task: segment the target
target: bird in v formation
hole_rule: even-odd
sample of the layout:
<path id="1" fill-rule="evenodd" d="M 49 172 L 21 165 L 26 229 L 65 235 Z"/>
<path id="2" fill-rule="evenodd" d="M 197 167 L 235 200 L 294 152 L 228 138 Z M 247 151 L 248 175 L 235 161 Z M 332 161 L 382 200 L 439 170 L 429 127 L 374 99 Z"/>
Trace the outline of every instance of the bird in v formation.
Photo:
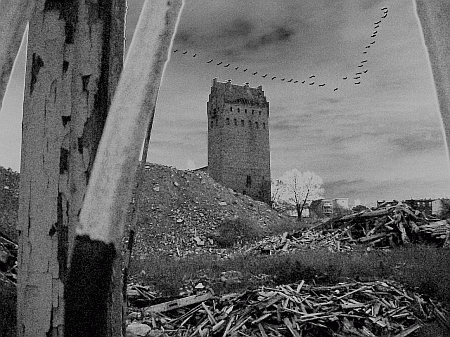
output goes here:
<path id="1" fill-rule="evenodd" d="M 384 15 L 380 18 L 386 18 L 388 11 L 386 7 L 383 7 L 382 10 L 384 10 Z M 364 48 L 369 49 L 374 43 L 375 45 L 375 40 L 373 40 Z M 291 79 L 285 82 L 289 83 L 298 83 L 298 80 Z M 379 28 L 379 24 L 383 21 L 379 20 L 380 21 L 375 22 L 375 29 Z M 375 30 L 370 37 L 375 38 L 378 32 L 379 31 Z M 362 72 L 357 72 L 356 75 L 366 74 L 368 71 L 367 69 Z M 232 64 L 228 63 L 223 67 L 227 68 Z M 215 65 L 219 66 L 224 63 L 221 61 Z M 214 59 L 211 59 L 205 63 L 212 63 Z M 269 74 L 264 74 L 266 75 L 260 76 L 265 79 Z M 360 62 L 365 64 L 369 60 L 364 60 Z M 314 75 L 310 75 L 309 78 L 311 79 L 317 76 Z M 194 53 L 191 57 L 196 57 L 198 53 Z M 317 85 L 321 87 L 325 86 L 325 83 Z M 308 84 L 311 85 L 315 85 L 315 81 Z M 270 78 L 273 80 L 278 77 L 274 76 Z M 188 53 L 187 50 L 182 53 L 184 55 Z M 364 66 L 363 64 L 357 66 L 360 68 Z M 237 66 L 234 70 L 237 70 L 241 67 Z M 347 77 L 343 77 L 343 80 L 345 80 L 349 77 L 345 76 Z M 285 81 L 286 79 L 282 77 L 281 81 Z M 359 76 L 358 77 L 354 77 L 354 79 L 358 79 L 361 77 Z M 176 49 L 172 52 L 178 52 L 178 49 Z M 367 54 L 367 51 L 363 51 L 363 54 Z M 249 69 L 247 68 L 242 71 L 245 72 Z M 251 75 L 255 75 L 259 72 L 255 72 Z M 353 84 L 359 84 L 362 82 L 356 82 Z M 307 81 L 303 80 L 301 83 L 305 83 Z M 338 90 L 337 86 L 334 91 Z"/>

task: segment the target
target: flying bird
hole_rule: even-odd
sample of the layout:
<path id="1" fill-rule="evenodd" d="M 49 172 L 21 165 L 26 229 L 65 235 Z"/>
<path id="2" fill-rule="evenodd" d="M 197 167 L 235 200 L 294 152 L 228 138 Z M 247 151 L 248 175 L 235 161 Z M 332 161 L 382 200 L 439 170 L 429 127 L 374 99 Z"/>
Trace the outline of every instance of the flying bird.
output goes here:
<path id="1" fill-rule="evenodd" d="M 187 54 L 188 51 L 186 51 L 181 54 Z"/>
<path id="2" fill-rule="evenodd" d="M 273 80 L 277 77 L 275 76 L 270 79 Z"/>
<path id="3" fill-rule="evenodd" d="M 238 70 L 239 68 L 239 66 L 235 67 L 235 70 Z"/>
<path id="4" fill-rule="evenodd" d="M 357 73 L 354 74 L 356 75 L 361 75 L 362 73 L 361 72 L 357 72 Z"/>
<path id="5" fill-rule="evenodd" d="M 197 55 L 196 52 L 193 56 L 194 57 L 198 56 Z"/>
<path id="6" fill-rule="evenodd" d="M 223 62 L 222 61 L 217 64 L 217 65 L 221 65 Z"/>
<path id="7" fill-rule="evenodd" d="M 374 28 L 377 29 L 375 28 L 379 28 L 379 25 L 376 25 Z"/>
<path id="8" fill-rule="evenodd" d="M 247 68 L 242 71 L 245 72 L 249 69 Z"/>
<path id="9" fill-rule="evenodd" d="M 376 36 L 375 34 L 370 36 L 373 38 L 377 37 Z"/>
<path id="10" fill-rule="evenodd" d="M 365 47 L 366 49 L 370 48 L 370 45 Z"/>
<path id="11" fill-rule="evenodd" d="M 366 70 L 362 72 L 366 73 L 369 72 L 367 71 L 369 70 Z"/>
<path id="12" fill-rule="evenodd" d="M 321 87 L 325 86 L 325 84 L 319 84 L 319 87 Z"/>
<path id="13" fill-rule="evenodd" d="M 367 51 L 364 51 L 363 54 L 367 54 Z"/>
<path id="14" fill-rule="evenodd" d="M 354 84 L 358 85 L 359 84 L 362 82 L 355 82 Z"/>
<path id="15" fill-rule="evenodd" d="M 293 81 L 293 79 L 288 80 L 290 81 L 286 81 L 289 83 Z"/>
<path id="16" fill-rule="evenodd" d="M 337 86 L 335 89 L 334 87 L 334 91 L 337 91 L 338 90 Z"/>
<path id="17" fill-rule="evenodd" d="M 294 83 L 298 83 L 300 81 L 297 80 L 295 81 L 294 82 Z"/>
<path id="18" fill-rule="evenodd" d="M 268 74 L 266 74 L 262 76 L 262 78 L 266 78 Z"/>
<path id="19" fill-rule="evenodd" d="M 281 81 L 285 81 L 285 78 L 282 78 Z"/>
<path id="20" fill-rule="evenodd" d="M 253 74 L 252 72 L 252 75 L 256 75 L 257 73 L 258 72 L 254 72 Z"/>
<path id="21" fill-rule="evenodd" d="M 310 85 L 314 85 L 314 82 L 310 83 L 308 84 Z"/>
<path id="22" fill-rule="evenodd" d="M 304 83 L 303 84 L 307 81 L 304 80 L 300 83 Z"/>
<path id="23" fill-rule="evenodd" d="M 361 63 L 365 63 L 369 60 L 362 60 Z"/>
<path id="24" fill-rule="evenodd" d="M 312 78 L 316 76 L 315 75 L 312 75 L 308 78 Z"/>
<path id="25" fill-rule="evenodd" d="M 176 49 L 173 51 L 174 53 L 178 51 L 178 49 Z"/>
<path id="26" fill-rule="evenodd" d="M 349 77 L 343 77 L 343 80 L 345 80 Z"/>
<path id="27" fill-rule="evenodd" d="M 208 63 L 209 63 L 213 62 L 213 59 L 212 59 L 207 62 Z"/>
<path id="28" fill-rule="evenodd" d="M 360 79 L 360 76 L 356 77 L 353 78 L 355 79 Z"/>
<path id="29" fill-rule="evenodd" d="M 377 34 L 379 32 L 375 30 L 372 34 Z"/>
<path id="30" fill-rule="evenodd" d="M 223 67 L 229 67 L 230 66 L 229 62 L 228 64 Z"/>
<path id="31" fill-rule="evenodd" d="M 381 10 L 386 10 L 387 8 L 388 7 L 385 7 L 381 8 Z"/>
<path id="32" fill-rule="evenodd" d="M 357 66 L 360 68 L 364 66 L 364 65 L 365 64 L 361 64 Z"/>
<path id="33" fill-rule="evenodd" d="M 381 20 L 376 22 L 373 24 L 379 25 L 377 24 L 381 23 Z"/>
<path id="34" fill-rule="evenodd" d="M 371 43 L 370 41 L 370 44 L 374 44 L 375 42 L 376 41 L 372 41 Z"/>
<path id="35" fill-rule="evenodd" d="M 384 18 L 383 19 L 387 17 L 387 14 L 386 14 L 380 18 Z"/>

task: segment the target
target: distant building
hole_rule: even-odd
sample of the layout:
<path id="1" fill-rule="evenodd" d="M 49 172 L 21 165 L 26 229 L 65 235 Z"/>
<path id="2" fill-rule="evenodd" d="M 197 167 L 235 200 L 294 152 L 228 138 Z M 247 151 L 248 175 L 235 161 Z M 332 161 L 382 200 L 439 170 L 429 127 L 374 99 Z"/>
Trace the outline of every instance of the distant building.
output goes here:
<path id="1" fill-rule="evenodd" d="M 315 200 L 310 203 L 309 208 L 310 217 L 314 220 L 326 218 L 331 218 L 333 215 L 333 201 L 329 199 L 317 199 L 319 200 Z"/>
<path id="2" fill-rule="evenodd" d="M 445 214 L 450 208 L 450 200 L 446 198 L 439 198 L 441 199 L 436 199 L 432 201 L 432 210 L 431 214 L 438 217 L 442 217 L 447 214 Z"/>
<path id="3" fill-rule="evenodd" d="M 349 198 L 334 198 L 332 201 L 334 210 L 335 209 L 341 209 L 348 210 L 349 208 Z"/>
<path id="4" fill-rule="evenodd" d="M 233 84 L 230 81 L 223 83 L 213 79 L 211 90 L 207 104 L 208 128 L 208 173 L 215 180 L 223 185 L 243 194 L 248 195 L 253 198 L 270 204 L 271 192 L 270 152 L 269 141 L 269 102 L 267 101 L 261 86 L 254 88 L 249 87 L 248 83 L 242 86 Z"/>
<path id="5" fill-rule="evenodd" d="M 408 200 L 404 200 L 403 202 L 412 208 L 416 210 L 418 210 L 425 214 L 427 216 L 431 216 L 433 212 L 432 209 L 432 203 L 435 199 L 410 199 Z"/>

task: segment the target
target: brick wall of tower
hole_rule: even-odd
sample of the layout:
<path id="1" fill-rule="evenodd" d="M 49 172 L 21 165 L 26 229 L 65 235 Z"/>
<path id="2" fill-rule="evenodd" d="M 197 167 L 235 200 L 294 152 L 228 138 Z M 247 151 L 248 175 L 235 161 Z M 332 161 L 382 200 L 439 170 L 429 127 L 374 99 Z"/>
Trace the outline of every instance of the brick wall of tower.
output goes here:
<path id="1" fill-rule="evenodd" d="M 261 86 L 257 88 L 250 88 L 247 84 L 243 86 L 235 85 L 230 81 L 223 83 L 214 79 L 207 105 L 208 123 L 208 170 L 212 178 L 224 185 L 238 192 L 247 194 L 255 199 L 270 203 L 270 158 L 269 135 L 269 106 Z"/>

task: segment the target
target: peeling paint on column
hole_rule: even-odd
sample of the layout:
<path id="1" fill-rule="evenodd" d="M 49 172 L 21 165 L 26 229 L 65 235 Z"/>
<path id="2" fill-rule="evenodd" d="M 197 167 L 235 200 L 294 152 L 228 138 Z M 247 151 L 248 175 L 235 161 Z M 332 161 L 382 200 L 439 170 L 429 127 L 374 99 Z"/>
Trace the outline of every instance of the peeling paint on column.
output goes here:
<path id="1" fill-rule="evenodd" d="M 30 21 L 27 56 L 27 70 L 25 82 L 22 140 L 22 151 L 19 220 L 18 331 L 18 336 L 63 336 L 64 318 L 64 281 L 74 233 L 96 151 L 112 96 L 120 74 L 111 72 L 115 69 L 121 70 L 123 60 L 125 0 L 105 0 L 100 3 L 94 0 L 37 0 L 35 11 Z"/>

